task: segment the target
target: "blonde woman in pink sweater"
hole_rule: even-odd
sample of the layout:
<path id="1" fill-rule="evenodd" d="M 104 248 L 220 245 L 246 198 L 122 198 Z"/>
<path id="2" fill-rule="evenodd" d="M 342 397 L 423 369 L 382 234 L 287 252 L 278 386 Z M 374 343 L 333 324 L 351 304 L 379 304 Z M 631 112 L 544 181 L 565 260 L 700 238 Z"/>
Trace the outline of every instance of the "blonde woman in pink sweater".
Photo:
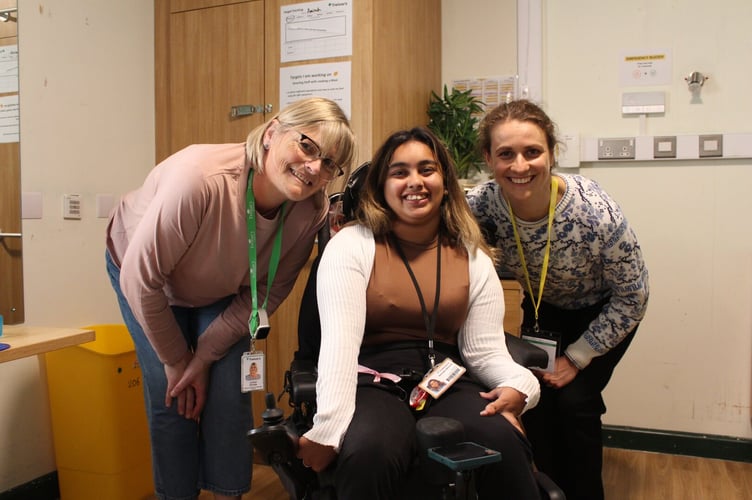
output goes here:
<path id="1" fill-rule="evenodd" d="M 132 336 L 143 373 L 147 413 L 150 430 L 156 495 L 161 499 L 194 499 L 202 489 L 212 491 L 217 499 L 239 498 L 249 490 L 252 471 L 251 448 L 244 435 L 252 426 L 251 397 L 242 390 L 241 358 L 264 355 L 253 351 L 253 341 L 266 335 L 266 319 L 288 295 L 310 254 L 316 233 L 325 221 L 328 205 L 325 189 L 330 181 L 349 172 L 354 156 L 354 137 L 347 118 L 334 101 L 311 97 L 292 104 L 250 133 L 245 143 L 192 145 L 174 154 L 153 168 L 141 187 L 124 195 L 115 209 L 107 227 L 107 267 L 126 324 Z"/>

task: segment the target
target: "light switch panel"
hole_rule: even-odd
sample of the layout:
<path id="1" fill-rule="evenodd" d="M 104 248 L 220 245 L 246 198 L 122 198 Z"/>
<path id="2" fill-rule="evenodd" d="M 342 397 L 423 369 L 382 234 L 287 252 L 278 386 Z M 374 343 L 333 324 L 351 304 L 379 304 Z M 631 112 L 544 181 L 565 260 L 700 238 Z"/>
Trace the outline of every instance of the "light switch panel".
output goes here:
<path id="1" fill-rule="evenodd" d="M 723 134 L 707 134 L 699 136 L 699 158 L 710 157 L 719 157 L 723 156 Z"/>

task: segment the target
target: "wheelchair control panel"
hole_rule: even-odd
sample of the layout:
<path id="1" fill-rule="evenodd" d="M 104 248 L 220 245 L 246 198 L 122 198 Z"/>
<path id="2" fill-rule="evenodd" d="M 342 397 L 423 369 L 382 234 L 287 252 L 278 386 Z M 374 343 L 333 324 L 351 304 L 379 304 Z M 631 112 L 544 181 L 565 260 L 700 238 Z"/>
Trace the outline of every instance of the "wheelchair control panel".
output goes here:
<path id="1" fill-rule="evenodd" d="M 471 470 L 481 466 L 501 461 L 501 454 L 497 451 L 485 447 L 472 442 L 462 442 L 447 446 L 435 447 L 427 450 L 429 457 L 436 461 L 440 462 L 454 471 L 461 472 Z"/>

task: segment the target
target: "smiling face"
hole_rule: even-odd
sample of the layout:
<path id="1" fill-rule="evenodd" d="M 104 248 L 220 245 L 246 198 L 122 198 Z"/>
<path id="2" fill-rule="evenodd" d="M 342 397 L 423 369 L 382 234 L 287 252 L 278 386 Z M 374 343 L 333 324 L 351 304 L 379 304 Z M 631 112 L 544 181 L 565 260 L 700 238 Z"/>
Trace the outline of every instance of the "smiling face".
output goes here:
<path id="1" fill-rule="evenodd" d="M 393 230 L 401 238 L 414 241 L 423 239 L 423 235 L 434 236 L 439 226 L 441 205 L 444 194 L 444 180 L 440 166 L 428 145 L 415 141 L 409 141 L 396 148 L 389 164 L 384 189 L 385 200 L 395 215 Z"/>
<path id="2" fill-rule="evenodd" d="M 320 158 L 313 158 L 302 149 L 300 143 L 302 136 L 318 144 L 319 136 L 319 131 L 315 129 L 303 130 L 285 129 L 276 124 L 268 128 L 264 136 L 264 144 L 270 145 L 264 158 L 263 181 L 263 194 L 254 192 L 257 197 L 264 196 L 268 198 L 265 204 L 271 207 L 277 206 L 287 200 L 296 201 L 301 201 L 324 189 L 331 176 L 325 175 L 320 175 L 323 160 L 332 156 L 334 152 L 323 152 Z"/>
<path id="3" fill-rule="evenodd" d="M 551 167 L 553 163 L 553 152 L 549 149 L 545 132 L 536 124 L 528 121 L 508 120 L 496 124 L 490 132 L 490 151 L 485 153 L 486 160 L 505 197 L 518 217 L 535 221 L 542 207 L 544 216 L 548 205 L 551 186 Z"/>

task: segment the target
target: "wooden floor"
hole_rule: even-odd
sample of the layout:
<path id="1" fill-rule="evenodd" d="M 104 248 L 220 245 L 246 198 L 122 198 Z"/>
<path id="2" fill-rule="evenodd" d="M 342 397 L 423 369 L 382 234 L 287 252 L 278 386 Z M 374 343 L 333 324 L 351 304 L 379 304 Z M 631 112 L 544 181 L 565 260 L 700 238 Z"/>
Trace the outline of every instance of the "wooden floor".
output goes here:
<path id="1" fill-rule="evenodd" d="M 752 463 L 737 462 L 607 448 L 604 452 L 603 474 L 607 500 L 752 500 Z M 243 500 L 289 500 L 288 496 L 271 469 L 261 465 L 254 465 L 253 491 L 243 496 Z M 213 496 L 205 492 L 200 496 L 200 500 L 211 500 Z"/>
<path id="2" fill-rule="evenodd" d="M 739 462 L 606 448 L 604 452 L 604 461 L 603 476 L 607 500 L 657 500 L 661 499 L 692 500 L 752 500 L 752 463 Z"/>

